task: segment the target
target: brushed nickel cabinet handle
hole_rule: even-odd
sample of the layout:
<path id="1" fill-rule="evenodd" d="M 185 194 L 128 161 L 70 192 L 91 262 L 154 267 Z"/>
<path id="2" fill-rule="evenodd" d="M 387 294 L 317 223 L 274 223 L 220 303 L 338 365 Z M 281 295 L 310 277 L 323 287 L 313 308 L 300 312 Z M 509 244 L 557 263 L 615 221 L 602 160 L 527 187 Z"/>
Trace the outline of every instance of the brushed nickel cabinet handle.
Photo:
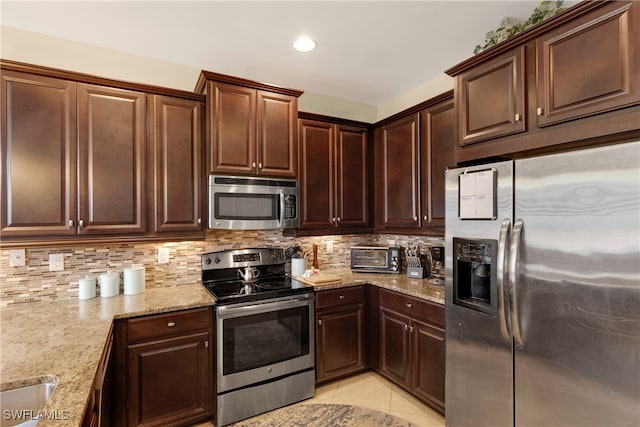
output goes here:
<path id="1" fill-rule="evenodd" d="M 174 327 L 176 325 L 175 322 L 168 322 L 167 326 L 170 327 Z"/>

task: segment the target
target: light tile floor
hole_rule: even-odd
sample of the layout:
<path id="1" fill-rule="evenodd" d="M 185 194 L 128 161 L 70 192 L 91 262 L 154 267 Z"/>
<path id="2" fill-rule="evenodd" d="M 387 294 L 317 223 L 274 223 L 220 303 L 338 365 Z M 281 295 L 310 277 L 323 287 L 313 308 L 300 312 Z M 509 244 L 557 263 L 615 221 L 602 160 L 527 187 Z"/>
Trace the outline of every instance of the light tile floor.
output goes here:
<path id="1" fill-rule="evenodd" d="M 397 386 L 393 384 L 374 372 L 370 371 L 358 375 L 317 387 L 314 397 L 301 403 L 324 403 L 347 404 L 370 408 L 389 413 L 411 422 L 421 427 L 445 427 L 445 418 Z"/>
<path id="2" fill-rule="evenodd" d="M 346 404 L 370 408 L 391 414 L 404 419 L 420 427 L 445 427 L 445 418 L 397 386 L 388 381 L 373 371 L 369 371 L 364 373 L 317 387 L 313 398 L 303 401 L 298 404 L 323 403 Z M 197 427 L 213 427 L 213 423 L 199 423 Z"/>

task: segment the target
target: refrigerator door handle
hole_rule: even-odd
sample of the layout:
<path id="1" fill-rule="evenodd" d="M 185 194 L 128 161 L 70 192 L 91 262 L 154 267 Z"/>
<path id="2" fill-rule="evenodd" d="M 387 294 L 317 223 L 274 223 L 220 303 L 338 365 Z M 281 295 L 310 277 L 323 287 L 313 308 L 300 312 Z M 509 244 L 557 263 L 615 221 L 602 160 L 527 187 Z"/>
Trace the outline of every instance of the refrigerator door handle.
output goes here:
<path id="1" fill-rule="evenodd" d="M 509 256 L 509 267 L 508 276 L 510 300 L 511 326 L 514 339 L 517 345 L 522 346 L 524 345 L 521 332 L 519 320 L 519 313 L 517 301 L 517 287 L 519 268 L 519 260 L 521 239 L 522 237 L 523 223 L 523 219 L 518 219 L 514 224 L 511 244 Z"/>
<path id="2" fill-rule="evenodd" d="M 507 275 L 506 272 L 509 250 L 508 242 L 509 243 L 511 227 L 511 223 L 510 219 L 504 219 L 500 228 L 497 257 L 497 268 L 496 272 L 497 286 L 497 296 L 498 302 L 497 306 L 501 335 L 505 341 L 510 341 L 511 337 L 508 328 L 505 301 L 505 284 Z"/>

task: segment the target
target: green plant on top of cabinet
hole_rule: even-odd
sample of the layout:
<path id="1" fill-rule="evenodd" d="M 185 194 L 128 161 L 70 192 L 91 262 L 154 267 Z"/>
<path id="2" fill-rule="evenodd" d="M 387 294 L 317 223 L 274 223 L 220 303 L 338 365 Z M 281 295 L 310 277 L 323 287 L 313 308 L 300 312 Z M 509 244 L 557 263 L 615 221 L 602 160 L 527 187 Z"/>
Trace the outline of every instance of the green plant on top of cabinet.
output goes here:
<path id="1" fill-rule="evenodd" d="M 146 232 L 146 194 L 145 190 L 146 144 L 146 99 L 144 93 L 71 81 L 2 69 L 2 99 L 3 111 L 2 152 L 3 165 L 2 184 L 2 237 L 49 237 L 53 236 L 142 234 Z"/>
<path id="2" fill-rule="evenodd" d="M 150 127 L 152 177 L 150 181 L 153 186 L 152 194 L 154 199 L 154 205 L 152 221 L 154 232 L 158 234 L 178 234 L 183 237 L 190 233 L 199 237 L 204 234 L 203 215 L 203 185 L 204 181 L 202 161 L 202 127 L 203 103 L 199 101 L 161 95 L 152 95 L 150 103 L 152 123 Z"/>
<path id="3" fill-rule="evenodd" d="M 207 94 L 207 167 L 208 173 L 235 175 L 256 175 L 293 178 L 297 177 L 297 99 L 303 92 L 278 87 L 206 71 L 202 71 L 195 90 Z"/>
<path id="4" fill-rule="evenodd" d="M 611 137 L 639 131 L 637 116 L 640 112 L 640 57 L 638 50 L 640 39 L 640 3 L 626 1 L 610 2 L 581 2 L 545 21 L 446 71 L 454 80 L 455 101 L 458 108 L 459 146 L 456 153 L 458 162 L 469 162 L 484 158 L 519 155 L 528 152 L 557 150 L 561 144 L 569 144 L 573 147 L 599 143 Z"/>
<path id="5" fill-rule="evenodd" d="M 315 119 L 303 118 L 299 120 L 299 150 L 301 209 L 300 229 L 319 232 L 357 232 L 365 229 L 369 226 L 368 177 L 368 127 Z M 303 114 L 302 118 L 315 115 Z"/>

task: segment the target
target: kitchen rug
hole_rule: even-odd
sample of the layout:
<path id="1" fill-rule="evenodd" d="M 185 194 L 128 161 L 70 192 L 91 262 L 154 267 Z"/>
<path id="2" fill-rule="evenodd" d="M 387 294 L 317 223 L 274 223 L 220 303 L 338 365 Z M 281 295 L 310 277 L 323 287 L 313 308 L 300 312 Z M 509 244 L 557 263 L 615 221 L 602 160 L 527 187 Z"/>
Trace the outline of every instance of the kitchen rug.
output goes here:
<path id="1" fill-rule="evenodd" d="M 299 404 L 279 409 L 232 424 L 233 427 L 416 427 L 416 425 L 400 418 L 377 410 L 349 405 L 333 404 Z"/>

